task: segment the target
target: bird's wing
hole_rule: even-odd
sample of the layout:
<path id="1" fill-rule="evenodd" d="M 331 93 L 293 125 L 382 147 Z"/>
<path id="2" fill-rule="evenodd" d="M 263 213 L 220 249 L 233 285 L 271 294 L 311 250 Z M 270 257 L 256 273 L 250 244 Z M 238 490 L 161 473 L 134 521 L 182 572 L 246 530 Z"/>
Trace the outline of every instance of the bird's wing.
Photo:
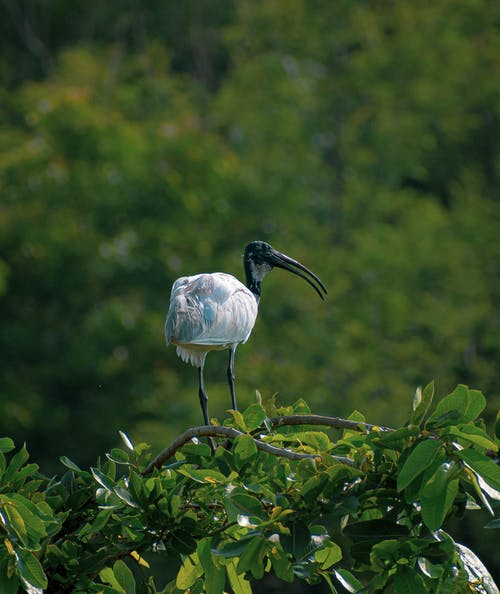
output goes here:
<path id="1" fill-rule="evenodd" d="M 220 346 L 246 341 L 251 333 L 257 314 L 257 301 L 249 289 L 234 277 L 224 273 L 212 273 L 179 278 L 172 287 L 170 304 L 165 326 L 167 345 L 171 342 L 204 346 Z"/>

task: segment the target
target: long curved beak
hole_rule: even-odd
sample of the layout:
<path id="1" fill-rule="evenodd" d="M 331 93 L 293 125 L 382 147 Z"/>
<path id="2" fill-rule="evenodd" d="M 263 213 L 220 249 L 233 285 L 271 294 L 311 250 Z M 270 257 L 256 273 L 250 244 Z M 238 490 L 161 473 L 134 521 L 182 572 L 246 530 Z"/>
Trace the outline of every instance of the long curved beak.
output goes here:
<path id="1" fill-rule="evenodd" d="M 321 298 L 323 301 L 327 293 L 327 290 L 325 286 L 318 276 L 302 264 L 286 255 L 275 250 L 274 249 L 269 259 L 270 263 L 275 267 L 286 270 L 302 278 L 312 286 Z"/>

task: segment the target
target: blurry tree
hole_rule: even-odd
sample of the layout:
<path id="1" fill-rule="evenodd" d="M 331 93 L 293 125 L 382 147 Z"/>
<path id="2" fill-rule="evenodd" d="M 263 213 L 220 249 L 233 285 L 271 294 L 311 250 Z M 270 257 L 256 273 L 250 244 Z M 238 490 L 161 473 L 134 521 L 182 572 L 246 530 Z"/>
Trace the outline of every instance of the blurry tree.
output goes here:
<path id="1" fill-rule="evenodd" d="M 498 129 L 500 125 L 498 72 L 499 12 L 497 5 L 455 1 L 438 2 L 427 10 L 405 3 L 316 3 L 292 2 L 240 3 L 239 20 L 228 32 L 235 64 L 216 101 L 216 113 L 227 138 L 247 166 L 247 174 L 270 203 L 283 200 L 283 212 L 303 215 L 301 206 L 316 214 L 315 236 L 322 245 L 314 248 L 334 295 L 327 325 L 321 315 L 313 327 L 307 321 L 307 347 L 300 355 L 311 359 L 309 381 L 318 399 L 337 406 L 345 393 L 359 407 L 368 397 L 376 406 L 380 422 L 393 415 L 401 390 L 433 376 L 446 387 L 461 377 L 474 384 L 486 381 L 491 398 L 498 398 L 498 348 L 499 242 L 495 240 L 499 220 L 498 185 Z M 304 328 L 285 324 L 290 312 L 279 308 L 283 332 L 294 332 L 294 339 L 282 338 L 292 351 L 304 342 Z M 298 217 L 291 241 L 297 241 L 304 232 L 311 238 L 310 227 Z M 280 373 L 267 366 L 278 387 L 287 385 L 288 369 Z M 262 342 L 270 345 L 275 331 L 273 323 L 263 322 L 269 329 Z M 292 187 L 300 195 L 295 204 Z"/>
<path id="2" fill-rule="evenodd" d="M 110 5 L 94 0 L 87 1 L 77 0 L 69 4 L 63 0 L 32 0 L 22 3 L 11 0 L 4 0 L 1 5 L 0 36 L 2 51 L 0 55 L 0 80 L 7 85 L 16 85 L 26 79 L 37 79 L 52 75 L 56 66 L 59 52 L 77 44 L 101 46 L 105 44 L 114 44 L 122 55 L 143 51 L 151 42 L 167 42 L 172 54 L 172 69 L 177 72 L 187 72 L 207 88 L 215 88 L 226 71 L 228 59 L 222 39 L 223 27 L 232 21 L 234 9 L 233 0 L 187 0 L 168 2 L 153 0 L 147 3 L 119 0 Z"/>
<path id="3" fill-rule="evenodd" d="M 156 48 L 117 67 L 113 50 L 98 54 L 80 50 L 64 56 L 54 79 L 43 84 L 27 85 L 12 97 L 6 111 L 16 125 L 3 130 L 2 177 L 1 248 L 8 267 L 8 287 L 2 301 L 1 344 L 4 399 L 1 425 L 12 428 L 18 436 L 29 433 L 32 441 L 48 455 L 52 448 L 80 450 L 83 443 L 93 442 L 88 454 L 110 437 L 106 428 L 158 411 L 165 399 L 175 402 L 179 383 L 176 373 L 166 373 L 162 329 L 171 281 L 193 261 L 211 253 L 210 238 L 231 221 L 224 198 L 234 183 L 231 158 L 224 146 L 209 132 L 204 132 L 191 99 L 189 86 L 167 78 L 163 51 Z"/>

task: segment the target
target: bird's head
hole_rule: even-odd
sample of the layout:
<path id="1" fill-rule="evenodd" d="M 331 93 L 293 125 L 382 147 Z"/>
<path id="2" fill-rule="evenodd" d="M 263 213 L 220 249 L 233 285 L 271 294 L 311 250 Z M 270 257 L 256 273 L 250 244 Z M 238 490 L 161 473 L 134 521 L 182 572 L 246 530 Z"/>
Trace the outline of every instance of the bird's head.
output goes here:
<path id="1" fill-rule="evenodd" d="M 250 289 L 258 296 L 260 296 L 261 284 L 265 275 L 271 271 L 274 267 L 281 268 L 301 277 L 313 287 L 322 299 L 327 293 L 327 289 L 320 279 L 311 271 L 299 262 L 276 250 L 269 244 L 263 241 L 253 241 L 246 246 L 244 256 L 244 263 L 247 282 Z"/>

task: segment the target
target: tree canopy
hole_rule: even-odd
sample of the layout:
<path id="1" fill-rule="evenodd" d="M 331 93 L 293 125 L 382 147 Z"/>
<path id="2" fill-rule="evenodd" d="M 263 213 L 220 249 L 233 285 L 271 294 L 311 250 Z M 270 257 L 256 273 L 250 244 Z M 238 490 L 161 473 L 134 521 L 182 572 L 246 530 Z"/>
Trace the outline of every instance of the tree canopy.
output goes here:
<path id="1" fill-rule="evenodd" d="M 500 501 L 500 469 L 494 460 L 500 440 L 500 414 L 493 437 L 486 432 L 480 416 L 486 403 L 483 393 L 461 385 L 434 405 L 434 384 L 416 391 L 407 423 L 396 430 L 368 424 L 357 410 L 347 420 L 312 414 L 304 399 L 289 407 L 263 406 L 259 398 L 243 412 L 235 410 L 226 422 L 189 429 L 153 460 L 147 443 L 135 444 L 122 432 L 123 447 L 114 449 L 88 471 L 66 457 L 60 458 L 67 470 L 62 476 L 43 480 L 24 447 L 6 459 L 15 446 L 10 438 L 0 439 L 0 512 L 5 546 L 0 549 L 0 584 L 3 594 L 17 594 L 19 585 L 30 594 L 48 592 L 83 594 L 178 594 L 187 593 L 223 594 L 229 588 L 235 594 L 252 594 L 254 584 L 262 591 L 263 579 L 267 577 L 273 591 L 282 591 L 292 583 L 326 586 L 328 592 L 392 592 L 396 594 L 461 593 L 499 594 L 493 578 L 476 554 L 445 531 L 452 517 L 462 518 L 483 507 L 491 513 Z M 485 528 L 495 530 L 500 520 L 493 518 Z M 209 435 L 212 439 L 211 447 L 198 439 Z"/>

